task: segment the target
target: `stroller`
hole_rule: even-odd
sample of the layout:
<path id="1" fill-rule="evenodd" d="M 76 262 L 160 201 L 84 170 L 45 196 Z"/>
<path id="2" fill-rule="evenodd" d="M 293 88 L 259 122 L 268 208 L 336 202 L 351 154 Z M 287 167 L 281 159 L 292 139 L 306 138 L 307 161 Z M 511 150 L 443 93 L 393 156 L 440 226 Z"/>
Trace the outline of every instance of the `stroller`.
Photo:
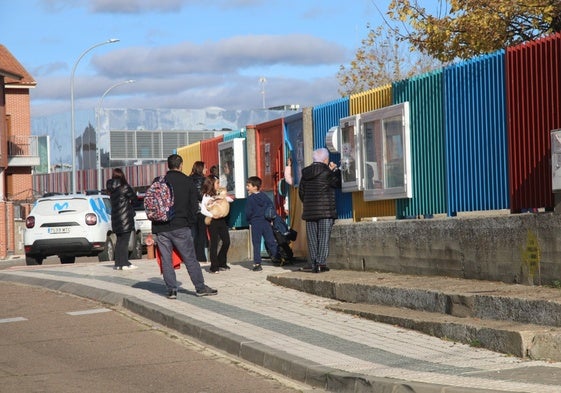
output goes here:
<path id="1" fill-rule="evenodd" d="M 286 263 L 292 262 L 294 256 L 290 243 L 296 240 L 297 236 L 297 232 L 294 230 L 289 228 L 285 221 L 278 215 L 274 215 L 274 219 L 270 220 L 272 227 L 274 236 L 278 246 L 278 250 L 281 259 L 280 264 L 282 266 Z M 269 250 L 267 250 L 271 257 Z"/>

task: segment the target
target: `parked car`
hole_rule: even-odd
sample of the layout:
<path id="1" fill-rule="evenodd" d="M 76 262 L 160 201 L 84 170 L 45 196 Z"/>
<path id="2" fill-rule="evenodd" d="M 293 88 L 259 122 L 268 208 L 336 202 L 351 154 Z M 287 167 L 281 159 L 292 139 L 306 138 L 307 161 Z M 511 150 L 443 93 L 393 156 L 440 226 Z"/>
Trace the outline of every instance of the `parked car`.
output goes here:
<path id="1" fill-rule="evenodd" d="M 142 246 L 143 252 L 146 252 L 146 240 L 149 234 L 151 236 L 151 230 L 152 226 L 151 222 L 147 217 L 144 206 L 144 194 L 139 192 L 137 204 L 134 205 L 136 215 L 135 216 L 136 227 L 140 232 L 140 242 Z"/>
<path id="2" fill-rule="evenodd" d="M 59 195 L 41 198 L 37 200 L 25 222 L 24 245 L 27 265 L 40 265 L 47 256 L 58 255 L 61 263 L 74 263 L 76 257 L 85 256 L 97 256 L 100 262 L 114 260 L 114 246 L 116 238 L 111 228 L 111 206 L 109 197 L 105 195 L 89 195 L 76 194 L 72 195 Z M 130 259 L 138 259 L 142 257 L 142 250 L 140 242 L 140 231 L 138 229 L 129 244 Z"/>

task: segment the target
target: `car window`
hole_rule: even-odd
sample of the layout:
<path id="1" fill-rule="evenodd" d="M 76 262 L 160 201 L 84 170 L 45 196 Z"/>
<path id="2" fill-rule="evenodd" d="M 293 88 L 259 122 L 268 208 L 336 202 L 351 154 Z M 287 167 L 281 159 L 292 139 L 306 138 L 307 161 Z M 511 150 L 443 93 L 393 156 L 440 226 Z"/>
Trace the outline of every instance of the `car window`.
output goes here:
<path id="1" fill-rule="evenodd" d="M 58 215 L 64 212 L 74 212 L 87 211 L 91 210 L 89 202 L 87 199 L 54 199 L 52 200 L 48 199 L 38 201 L 34 209 L 34 214 L 38 214 L 47 216 L 50 215 Z"/>

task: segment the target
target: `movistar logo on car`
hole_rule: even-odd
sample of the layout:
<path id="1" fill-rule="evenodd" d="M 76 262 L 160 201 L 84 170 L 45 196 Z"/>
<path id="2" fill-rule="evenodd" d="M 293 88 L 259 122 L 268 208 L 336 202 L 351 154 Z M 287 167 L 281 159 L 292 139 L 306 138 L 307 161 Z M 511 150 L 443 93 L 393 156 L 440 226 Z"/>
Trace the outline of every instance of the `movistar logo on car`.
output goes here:
<path id="1" fill-rule="evenodd" d="M 59 211 L 68 209 L 69 207 L 69 203 L 67 202 L 63 202 L 65 203 L 55 203 L 53 208 L 54 208 L 55 211 Z"/>

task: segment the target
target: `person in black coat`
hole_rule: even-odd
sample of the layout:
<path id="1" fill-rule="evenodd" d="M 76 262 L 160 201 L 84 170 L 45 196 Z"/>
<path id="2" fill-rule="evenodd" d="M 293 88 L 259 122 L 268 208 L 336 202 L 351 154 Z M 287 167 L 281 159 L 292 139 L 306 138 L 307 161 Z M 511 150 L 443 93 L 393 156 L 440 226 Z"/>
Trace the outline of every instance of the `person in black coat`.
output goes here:
<path id="1" fill-rule="evenodd" d="M 204 220 L 205 216 L 199 212 L 197 214 L 197 223 L 191 227 L 197 260 L 200 262 L 207 262 L 207 259 L 205 251 L 208 245 L 208 239 L 206 227 Z M 202 202 L 202 192 L 201 192 L 206 176 L 206 169 L 204 161 L 195 161 L 192 168 L 190 175 L 198 192 L 198 201 Z"/>
<path id="2" fill-rule="evenodd" d="M 328 271 L 327 262 L 327 257 L 329 253 L 329 241 L 333 224 L 337 216 L 335 194 L 335 189 L 341 188 L 341 174 L 336 164 L 329 161 L 329 153 L 327 149 L 321 148 L 313 151 L 313 163 L 302 169 L 301 178 L 298 189 L 299 197 L 303 204 L 302 219 L 306 221 L 307 243 L 313 272 L 318 273 Z"/>
<path id="3" fill-rule="evenodd" d="M 123 172 L 120 168 L 114 168 L 112 174 L 112 178 L 107 181 L 106 188 L 110 196 L 111 206 L 111 211 L 112 231 L 116 234 L 117 240 L 115 247 L 115 261 L 114 269 L 119 270 L 127 270 L 136 268 L 136 266 L 131 264 L 129 260 L 128 246 L 131 235 L 135 229 L 135 223 L 134 219 L 135 213 L 133 205 L 137 197 L 131 186 L 129 185 Z"/>

